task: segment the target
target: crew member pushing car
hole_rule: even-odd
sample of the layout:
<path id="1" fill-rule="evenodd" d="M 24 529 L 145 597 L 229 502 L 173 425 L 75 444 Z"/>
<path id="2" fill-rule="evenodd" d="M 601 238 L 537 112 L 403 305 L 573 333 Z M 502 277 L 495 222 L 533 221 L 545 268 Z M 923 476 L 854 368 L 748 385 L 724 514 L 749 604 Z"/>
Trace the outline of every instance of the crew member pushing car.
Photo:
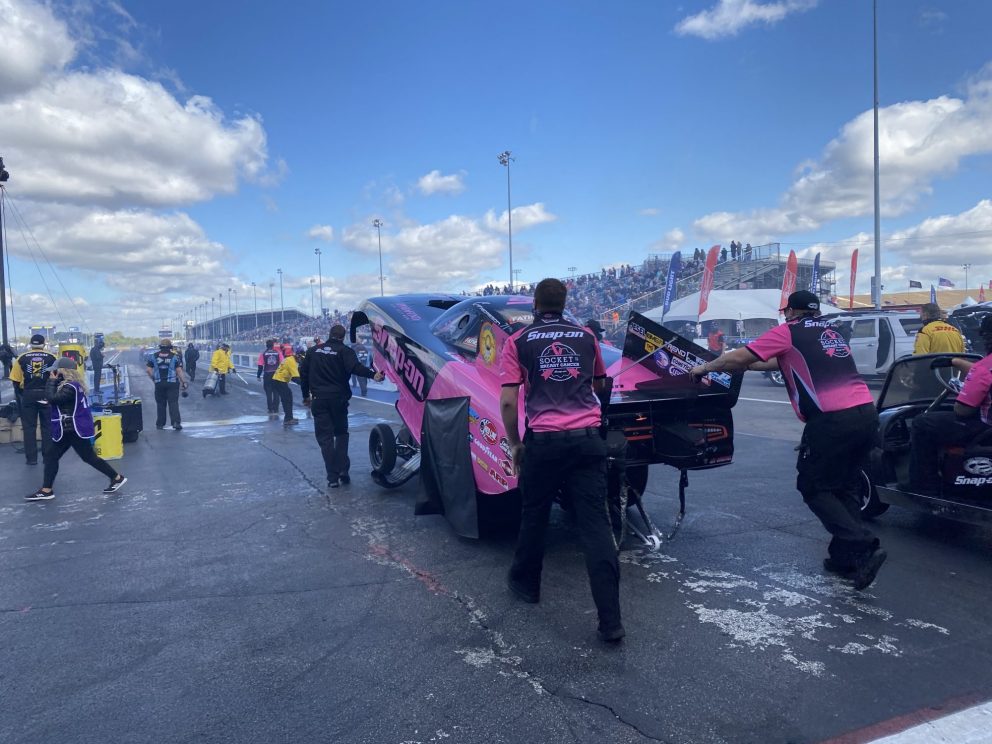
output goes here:
<path id="1" fill-rule="evenodd" d="M 940 487 L 937 470 L 939 450 L 941 446 L 966 444 L 992 425 L 992 326 L 992 314 L 983 317 L 979 330 L 982 340 L 986 347 L 986 357 L 972 365 L 960 364 L 967 361 L 947 358 L 933 360 L 932 367 L 943 366 L 968 367 L 968 373 L 961 391 L 957 397 L 953 411 L 933 411 L 916 416 L 912 421 L 910 463 L 910 484 L 902 484 L 903 489 L 927 495 L 938 495 Z"/>
<path id="2" fill-rule="evenodd" d="M 943 320 L 940 307 L 934 303 L 927 303 L 921 307 L 921 319 L 924 324 L 915 338 L 913 354 L 946 353 L 965 353 L 965 344 L 963 336 L 957 328 Z"/>
<path id="3" fill-rule="evenodd" d="M 781 369 L 796 415 L 806 423 L 799 451 L 797 487 L 807 505 L 832 536 L 824 566 L 826 570 L 853 579 L 856 589 L 863 590 L 872 583 L 886 556 L 875 536 L 864 524 L 857 495 L 861 468 L 874 443 L 878 427 L 878 418 L 870 392 L 858 373 L 848 343 L 829 322 L 821 319 L 819 298 L 810 291 L 798 291 L 791 294 L 784 309 L 786 322 L 770 330 L 752 342 L 693 369 L 691 373 L 699 379 L 711 372 L 754 369 Z"/>
<path id="4" fill-rule="evenodd" d="M 593 597 L 599 615 L 598 637 L 607 642 L 619 642 L 624 636 L 619 599 L 619 564 L 607 504 L 607 449 L 600 432 L 601 408 L 596 392 L 604 387 L 605 369 L 595 334 L 562 318 L 568 290 L 560 280 L 548 278 L 537 284 L 534 296 L 535 322 L 511 336 L 504 344 L 501 359 L 501 416 L 511 450 L 515 472 L 519 474 L 522 499 L 521 525 L 508 581 L 509 589 L 524 602 L 539 602 L 546 529 L 552 503 L 559 490 L 572 500 Z M 520 385 L 525 387 L 526 432 L 522 443 L 519 436 L 518 410 Z"/>

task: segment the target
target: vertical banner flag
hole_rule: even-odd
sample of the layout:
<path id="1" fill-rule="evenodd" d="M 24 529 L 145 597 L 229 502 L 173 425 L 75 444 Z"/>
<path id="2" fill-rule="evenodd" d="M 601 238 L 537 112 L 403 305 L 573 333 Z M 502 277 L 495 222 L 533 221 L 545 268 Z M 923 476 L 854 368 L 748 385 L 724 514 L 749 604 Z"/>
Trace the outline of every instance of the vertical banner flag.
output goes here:
<path id="1" fill-rule="evenodd" d="M 719 244 L 710 248 L 707 254 L 700 289 L 699 307 L 697 315 L 697 322 L 708 306 L 708 298 L 714 283 L 714 274 L 720 248 Z"/>
<path id="2" fill-rule="evenodd" d="M 781 300 L 779 306 L 781 308 L 786 306 L 789 295 L 795 291 L 797 276 L 798 260 L 794 250 L 790 250 L 784 275 Z"/>
<path id="3" fill-rule="evenodd" d="M 859 250 L 855 248 L 852 254 L 850 276 L 849 303 L 849 309 L 853 309 L 853 300 L 855 289 Z"/>
<path id="4" fill-rule="evenodd" d="M 930 291 L 930 303 L 932 303 L 936 304 L 937 300 L 936 299 L 936 290 L 933 284 L 931 284 Z"/>
<path id="5" fill-rule="evenodd" d="M 814 294 L 819 295 L 820 275 L 820 253 L 817 253 L 814 259 L 813 267 L 810 285 L 810 291 Z"/>
<path id="6" fill-rule="evenodd" d="M 667 314 L 677 294 L 677 283 L 681 265 L 681 251 L 677 251 L 671 256 L 666 282 L 664 294 L 662 319 Z"/>
<path id="7" fill-rule="evenodd" d="M 979 293 L 978 300 L 980 302 L 985 302 L 986 300 L 985 292 L 985 288 L 982 284 L 979 289 Z"/>
<path id="8" fill-rule="evenodd" d="M 989 283 L 988 289 L 991 290 L 992 290 L 992 280 L 990 280 Z"/>

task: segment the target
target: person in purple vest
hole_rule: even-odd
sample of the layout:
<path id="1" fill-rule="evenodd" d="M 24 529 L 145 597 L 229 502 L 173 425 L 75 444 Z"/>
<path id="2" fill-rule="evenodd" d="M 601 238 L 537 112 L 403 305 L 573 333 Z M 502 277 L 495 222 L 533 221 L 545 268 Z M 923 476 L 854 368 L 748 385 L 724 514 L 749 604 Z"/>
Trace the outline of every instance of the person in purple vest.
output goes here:
<path id="1" fill-rule="evenodd" d="M 80 459 L 108 477 L 110 481 L 103 493 L 116 493 L 128 480 L 96 454 L 91 440 L 95 433 L 94 421 L 87 396 L 85 379 L 73 359 L 62 357 L 44 371 L 50 372 L 45 391 L 45 397 L 51 411 L 50 424 L 52 443 L 44 464 L 44 479 L 42 487 L 24 497 L 28 501 L 50 500 L 54 498 L 53 484 L 59 469 L 59 460 L 71 448 L 75 450 Z"/>

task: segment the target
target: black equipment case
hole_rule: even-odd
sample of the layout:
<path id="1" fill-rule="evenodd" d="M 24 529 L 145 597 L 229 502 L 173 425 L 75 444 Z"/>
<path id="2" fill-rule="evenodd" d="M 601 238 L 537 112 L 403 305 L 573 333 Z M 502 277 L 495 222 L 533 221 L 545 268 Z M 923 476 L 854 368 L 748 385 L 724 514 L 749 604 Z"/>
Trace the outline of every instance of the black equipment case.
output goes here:
<path id="1" fill-rule="evenodd" d="M 142 400 L 134 398 L 122 400 L 118 403 L 105 405 L 103 407 L 121 415 L 122 434 L 123 442 L 128 443 L 137 441 L 140 433 L 143 429 Z"/>

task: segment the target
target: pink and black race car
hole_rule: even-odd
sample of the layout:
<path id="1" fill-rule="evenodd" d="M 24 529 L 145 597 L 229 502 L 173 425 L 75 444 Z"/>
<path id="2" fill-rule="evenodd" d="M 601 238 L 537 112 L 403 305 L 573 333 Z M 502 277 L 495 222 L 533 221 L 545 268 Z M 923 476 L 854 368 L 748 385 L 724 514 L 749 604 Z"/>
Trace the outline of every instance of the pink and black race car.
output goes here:
<path id="1" fill-rule="evenodd" d="M 384 423 L 371 431 L 369 448 L 374 480 L 385 487 L 397 487 L 419 474 L 424 486 L 417 503 L 417 513 L 444 513 L 458 534 L 473 537 L 502 515 L 518 513 L 519 497 L 499 410 L 499 362 L 503 344 L 512 334 L 533 321 L 532 298 L 523 296 L 473 297 L 413 294 L 368 299 L 352 317 L 351 340 L 367 325 L 372 331 L 374 364 L 400 389 L 396 408 L 404 425 L 396 434 Z M 609 494 L 611 513 L 619 545 L 628 528 L 645 543 L 656 548 L 663 537 L 641 505 L 650 464 L 663 463 L 681 470 L 677 527 L 684 513 L 687 471 L 730 465 L 733 457 L 733 408 L 740 389 L 741 375 L 712 374 L 701 385 L 690 380 L 689 369 L 715 355 L 642 316 L 632 312 L 622 350 L 605 344 L 601 348 L 613 390 L 604 402 L 604 433 L 610 449 Z M 627 507 L 634 507 L 640 523 L 627 519 Z"/>

